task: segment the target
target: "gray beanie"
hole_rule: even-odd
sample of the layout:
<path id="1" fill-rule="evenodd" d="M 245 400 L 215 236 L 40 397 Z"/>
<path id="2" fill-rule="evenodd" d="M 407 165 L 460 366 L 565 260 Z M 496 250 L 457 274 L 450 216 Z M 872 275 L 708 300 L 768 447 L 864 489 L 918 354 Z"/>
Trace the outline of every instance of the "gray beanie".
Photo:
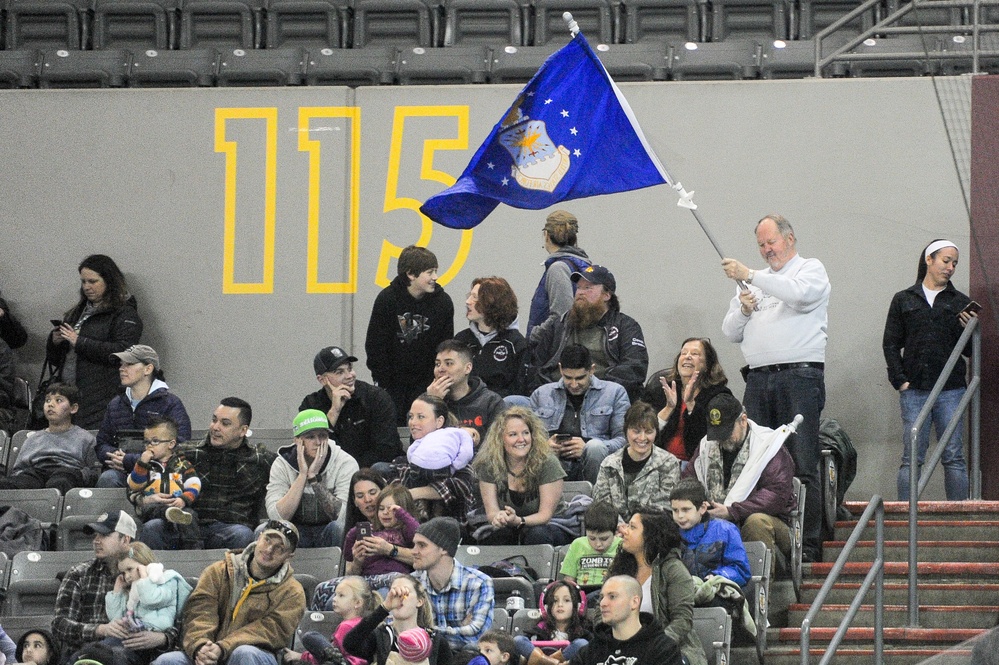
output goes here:
<path id="1" fill-rule="evenodd" d="M 449 517 L 436 517 L 420 525 L 416 533 L 424 537 L 447 552 L 450 556 L 454 557 L 461 539 L 460 526 L 456 519 Z"/>

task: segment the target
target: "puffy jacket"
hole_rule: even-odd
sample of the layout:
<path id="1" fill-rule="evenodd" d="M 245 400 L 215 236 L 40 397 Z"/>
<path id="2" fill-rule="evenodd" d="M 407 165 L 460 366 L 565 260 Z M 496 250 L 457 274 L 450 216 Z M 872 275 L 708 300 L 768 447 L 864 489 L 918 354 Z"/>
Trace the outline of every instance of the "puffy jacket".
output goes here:
<path id="1" fill-rule="evenodd" d="M 149 392 L 138 404 L 133 411 L 129 394 L 118 395 L 109 403 L 96 438 L 97 457 L 103 464 L 108 454 L 117 450 L 116 435 L 121 430 L 142 430 L 153 418 L 164 416 L 172 418 L 178 424 L 178 442 L 184 442 L 190 439 L 192 430 L 190 420 L 182 401 L 175 395 L 169 391 L 167 384 L 159 380 L 154 380 Z M 126 474 L 131 471 L 141 453 L 129 453 L 124 456 L 123 465 Z"/>
<path id="2" fill-rule="evenodd" d="M 616 383 L 601 380 L 594 376 L 583 400 L 580 416 L 581 431 L 584 439 L 597 439 L 607 442 L 610 452 L 618 450 L 625 445 L 624 422 L 625 413 L 630 406 L 630 401 L 623 387 Z M 556 382 L 543 385 L 533 392 L 530 399 L 532 409 L 541 419 L 549 432 L 555 432 L 562 422 L 567 402 L 567 394 L 562 379 Z"/>
<path id="3" fill-rule="evenodd" d="M 135 619 L 141 620 L 148 629 L 163 631 L 173 626 L 193 588 L 177 571 L 163 569 L 163 565 L 159 563 L 152 563 L 147 566 L 148 576 L 133 583 L 131 591 L 135 593 L 138 602 L 134 610 Z M 105 598 L 105 609 L 110 620 L 120 619 L 126 615 L 129 593 L 109 591 Z"/>
<path id="4" fill-rule="evenodd" d="M 637 399 L 641 394 L 648 370 L 649 358 L 641 326 L 632 318 L 615 309 L 609 309 L 596 325 L 604 332 L 604 349 L 608 362 L 608 369 L 601 378 L 621 384 L 632 398 Z M 548 381 L 555 381 L 559 379 L 558 363 L 570 334 L 568 312 L 559 319 L 551 319 L 533 331 L 531 342 L 533 348 L 532 363 L 534 367 L 532 389 Z"/>
<path id="5" fill-rule="evenodd" d="M 75 382 L 80 391 L 79 407 L 74 423 L 85 429 L 97 428 L 111 399 L 121 392 L 118 360 L 110 355 L 123 351 L 140 340 L 143 329 L 143 323 L 136 310 L 137 305 L 134 297 L 130 296 L 124 306 L 118 308 L 102 307 L 87 319 L 81 326 L 75 349 L 76 367 Z M 55 374 L 60 375 L 70 347 L 68 342 L 53 343 L 50 334 L 47 339 L 47 359 L 59 368 Z M 63 318 L 71 326 L 78 321 L 84 309 L 85 304 L 79 304 Z"/>
<path id="6" fill-rule="evenodd" d="M 931 391 L 963 331 L 958 315 L 971 300 L 948 282 L 947 287 L 937 295 L 931 308 L 926 299 L 921 282 L 895 294 L 890 305 L 883 336 L 883 349 L 890 383 L 897 390 L 908 381 L 911 388 Z M 960 356 L 943 389 L 949 390 L 965 387 L 966 362 Z M 968 347 L 963 355 L 971 355 Z"/>
<path id="7" fill-rule="evenodd" d="M 601 463 L 596 483 L 593 489 L 593 500 L 606 502 L 615 507 L 622 519 L 626 520 L 635 512 L 644 507 L 653 508 L 667 512 L 671 510 L 670 495 L 680 478 L 680 462 L 674 455 L 660 448 L 653 448 L 652 455 L 631 483 L 626 484 L 623 466 L 623 456 L 627 454 L 627 449 L 623 448 L 605 458 Z"/>
<path id="8" fill-rule="evenodd" d="M 213 564 L 203 571 L 196 587 L 189 597 L 183 611 L 183 650 L 192 661 L 198 648 L 209 641 L 216 642 L 223 651 L 222 661 L 226 660 L 237 646 L 250 645 L 275 653 L 287 647 L 305 610 L 306 602 L 304 590 L 295 578 L 289 562 L 268 579 L 257 581 L 249 577 L 248 566 L 255 544 L 251 544 L 244 549 L 227 551 L 224 560 Z"/>
<path id="9" fill-rule="evenodd" d="M 710 519 L 700 523 L 689 529 L 681 530 L 686 546 L 682 553 L 682 560 L 691 574 L 703 579 L 710 575 L 717 575 L 727 578 L 742 587 L 748 583 L 751 575 L 748 559 L 738 527 L 734 524 L 722 519 Z"/>
<path id="10" fill-rule="evenodd" d="M 377 462 L 391 462 L 397 457 L 404 454 L 396 425 L 396 412 L 392 399 L 384 389 L 356 379 L 354 394 L 343 406 L 336 422 L 331 427 L 331 437 L 341 448 L 355 459 L 361 468 L 366 468 Z M 305 396 L 298 410 L 316 409 L 328 413 L 333 404 L 324 388 Z"/>

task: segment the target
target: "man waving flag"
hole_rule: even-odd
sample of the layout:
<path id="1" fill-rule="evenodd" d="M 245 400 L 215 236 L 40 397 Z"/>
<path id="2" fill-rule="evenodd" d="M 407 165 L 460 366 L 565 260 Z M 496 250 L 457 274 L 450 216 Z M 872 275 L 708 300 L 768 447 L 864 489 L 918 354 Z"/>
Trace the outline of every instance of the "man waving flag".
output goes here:
<path id="1" fill-rule="evenodd" d="M 542 209 L 565 200 L 638 189 L 671 182 L 666 171 L 649 146 L 628 103 L 580 32 L 564 47 L 547 59 L 491 132 L 454 185 L 427 200 L 420 209 L 430 219 L 449 228 L 468 229 L 480 224 L 500 202 L 517 208 Z"/>

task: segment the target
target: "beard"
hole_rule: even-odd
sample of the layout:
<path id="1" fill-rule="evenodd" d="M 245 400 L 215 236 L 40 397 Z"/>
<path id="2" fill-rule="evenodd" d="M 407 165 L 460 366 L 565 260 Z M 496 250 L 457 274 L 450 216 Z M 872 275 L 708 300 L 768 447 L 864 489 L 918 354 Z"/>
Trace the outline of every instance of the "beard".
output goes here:
<path id="1" fill-rule="evenodd" d="M 569 322 L 571 327 L 575 329 L 585 329 L 594 325 L 602 318 L 606 311 L 605 304 L 601 302 L 593 303 L 583 300 L 576 300 L 573 304 L 572 308 L 569 312 Z"/>

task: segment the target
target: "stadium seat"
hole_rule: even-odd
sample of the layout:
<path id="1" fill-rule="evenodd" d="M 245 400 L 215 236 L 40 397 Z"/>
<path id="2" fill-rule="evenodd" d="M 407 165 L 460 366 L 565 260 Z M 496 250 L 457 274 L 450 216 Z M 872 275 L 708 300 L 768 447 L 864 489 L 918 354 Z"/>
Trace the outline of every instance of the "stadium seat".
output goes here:
<path id="1" fill-rule="evenodd" d="M 838 505 L 838 471 L 835 458 L 831 450 L 825 449 L 821 453 L 821 472 L 820 477 L 822 481 L 823 497 L 823 510 L 826 530 L 830 534 L 834 532 Z"/>
<path id="2" fill-rule="evenodd" d="M 668 43 L 664 42 L 647 42 L 635 44 L 597 44 L 595 51 L 607 71 L 616 82 L 667 80 L 669 76 L 670 63 Z"/>
<path id="3" fill-rule="evenodd" d="M 533 608 L 529 609 L 525 608 L 517 611 L 512 618 L 511 631 L 512 635 L 525 635 L 530 630 L 535 628 L 541 619 L 541 614 L 540 609 Z"/>
<path id="4" fill-rule="evenodd" d="M 7 475 L 10 469 L 14 466 L 18 455 L 26 440 L 30 435 L 34 434 L 34 430 L 19 430 L 12 435 L 4 450 L 0 450 L 0 462 L 3 466 L 4 475 Z M 40 71 L 42 54 L 37 52 L 39 72 Z"/>
<path id="5" fill-rule="evenodd" d="M 293 437 L 290 428 L 273 428 L 271 429 L 253 429 L 249 437 L 249 441 L 251 445 L 262 444 L 267 449 L 276 453 L 280 447 L 287 445 L 293 442 Z M 342 53 L 338 55 L 342 57 Z"/>
<path id="6" fill-rule="evenodd" d="M 175 47 L 176 21 L 179 0 L 94 0 L 93 49 L 124 48 L 136 50 L 149 49 L 157 49 L 162 50 Z"/>
<path id="7" fill-rule="evenodd" d="M 616 20 L 617 4 L 613 5 L 607 0 L 534 0 L 534 46 L 541 46 L 551 44 L 566 44 L 571 38 L 571 34 L 563 18 L 563 13 L 567 11 L 571 13 L 583 33 L 591 44 L 616 42 Z"/>
<path id="8" fill-rule="evenodd" d="M 797 34 L 792 31 L 792 37 L 799 39 L 809 39 L 814 38 L 816 34 L 858 7 L 862 3 L 857 0 L 799 0 L 799 16 L 796 22 Z M 859 35 L 861 31 L 865 30 L 873 26 L 875 18 L 874 12 L 869 10 L 862 13 L 848 24 L 839 29 L 836 34 L 840 34 L 849 37 Z"/>
<path id="9" fill-rule="evenodd" d="M 924 35 L 900 35 L 891 37 L 871 38 L 866 40 L 851 51 L 852 54 L 900 54 L 899 59 L 871 60 L 848 60 L 848 70 L 851 77 L 919 76 L 938 73 L 940 68 L 940 60 L 931 57 L 940 50 L 940 38 L 936 35 L 926 34 Z"/>
<path id="10" fill-rule="evenodd" d="M 259 47 L 262 30 L 263 0 L 182 0 L 179 46 L 183 49 L 199 47 L 203 48 L 207 47 L 220 49 L 235 48 L 253 49 Z"/>
<path id="11" fill-rule="evenodd" d="M 2 622 L 4 631 L 16 644 L 24 634 L 40 629 L 48 630 L 55 614 L 49 614 L 40 616 L 31 615 L 27 616 L 12 616 L 4 617 Z"/>
<path id="12" fill-rule="evenodd" d="M 127 82 L 128 87 L 206 87 L 214 85 L 218 70 L 220 55 L 215 49 L 190 49 L 170 51 L 159 51 L 150 49 L 143 52 L 134 52 Z"/>
<path id="13" fill-rule="evenodd" d="M 73 488 L 64 497 L 61 517 L 57 525 L 56 538 L 56 549 L 62 551 L 82 551 L 91 549 L 92 536 L 85 534 L 86 525 L 100 520 L 101 514 L 111 514 L 121 510 L 135 518 L 135 510 L 124 488 Z"/>
<path id="14" fill-rule="evenodd" d="M 225 553 L 229 550 L 223 549 L 206 549 L 204 550 L 154 550 L 153 555 L 155 560 L 163 564 L 165 569 L 174 570 L 188 580 L 195 587 L 202 572 L 212 564 L 223 560 Z"/>
<path id="15" fill-rule="evenodd" d="M 495 607 L 493 613 L 493 624 L 492 629 L 501 631 L 508 634 L 511 633 L 511 617 L 505 608 L 499 607 Z"/>
<path id="16" fill-rule="evenodd" d="M 39 520 L 46 528 L 50 527 L 58 522 L 62 513 L 63 498 L 57 489 L 53 488 L 24 490 L 12 489 L 0 490 L 0 506 L 11 506 L 19 508 L 32 517 Z"/>
<path id="17" fill-rule="evenodd" d="M 444 0 L 444 27 L 443 46 L 451 46 L 461 44 L 513 45 L 518 46 L 523 45 L 523 18 L 521 5 L 515 0 Z"/>
<path id="18" fill-rule="evenodd" d="M 680 43 L 688 41 L 706 41 L 707 15 L 708 2 L 696 0 L 629 0 L 623 4 L 622 12 L 623 38 L 624 43 L 641 43 L 646 41 Z"/>
<path id="19" fill-rule="evenodd" d="M 528 566 L 534 569 L 538 580 L 549 580 L 553 578 L 552 570 L 555 553 L 553 546 L 546 544 L 538 545 L 495 546 L 477 545 L 460 545 L 454 558 L 464 565 L 478 567 L 514 557 L 523 557 L 526 561 Z"/>
<path id="20" fill-rule="evenodd" d="M 699 636 L 709 664 L 714 665 L 726 665 L 729 661 L 731 641 L 731 618 L 722 607 L 699 607 L 694 609 L 693 616 L 694 628 Z"/>
<path id="21" fill-rule="evenodd" d="M 341 48 L 344 44 L 344 34 L 350 12 L 348 0 L 270 0 L 266 12 L 266 26 L 264 43 L 267 49 L 295 46 L 310 48 Z"/>
<path id="22" fill-rule="evenodd" d="M 928 7 L 918 4 L 913 4 L 912 10 L 903 15 L 892 25 L 905 26 L 956 26 L 963 24 L 962 7 Z M 898 0 L 886 0 L 886 15 L 889 15 L 911 3 Z M 983 9 L 987 6 L 982 4 Z"/>
<path id="23" fill-rule="evenodd" d="M 542 46 L 533 47 L 529 46 L 519 47 L 509 45 L 502 48 L 494 48 L 492 56 L 492 62 L 489 73 L 489 83 L 500 83 L 515 82 L 524 83 L 530 80 L 545 61 L 554 51 L 554 47 Z"/>
<path id="24" fill-rule="evenodd" d="M 349 86 L 372 85 L 385 85 L 394 83 L 399 50 L 394 47 L 371 47 L 362 49 L 325 49 L 311 52 L 306 72 L 306 84 L 311 85 L 344 85 Z"/>
<path id="25" fill-rule="evenodd" d="M 567 503 L 572 500 L 575 496 L 580 495 L 592 496 L 593 484 L 588 481 L 563 481 L 562 499 Z M 614 77 L 614 71 L 610 74 Z"/>
<path id="26" fill-rule="evenodd" d="M 342 551 L 338 546 L 328 548 L 305 548 L 297 549 L 291 563 L 296 577 L 305 589 L 307 598 L 310 605 L 314 590 L 317 584 L 341 575 L 343 571 Z"/>
<path id="27" fill-rule="evenodd" d="M 98 88 L 123 87 L 131 59 L 131 53 L 122 49 L 112 49 L 100 51 L 81 51 L 60 49 L 55 51 L 47 51 L 43 53 L 39 82 L 39 88 Z"/>
<path id="28" fill-rule="evenodd" d="M 958 53 L 964 56 L 960 58 L 949 58 L 940 61 L 940 74 L 951 76 L 973 72 L 973 41 L 971 36 L 961 35 L 944 35 L 941 41 L 941 53 Z M 979 71 L 992 74 L 999 73 L 999 56 L 982 54 L 980 49 L 979 60 Z M 995 36 L 993 35 L 991 40 L 982 40 L 982 47 L 995 51 Z M 990 24 L 999 22 L 999 15 L 989 20 Z"/>
<path id="29" fill-rule="evenodd" d="M 77 49 L 84 48 L 89 44 L 90 28 L 88 13 L 90 6 L 90 0 L 9 0 L 6 7 L 6 22 L 5 49 L 10 50 L 29 48 L 48 49 Z"/>
<path id="30" fill-rule="evenodd" d="M 791 515 L 792 519 L 790 531 L 791 549 L 791 556 L 790 567 L 793 586 L 796 596 L 800 594 L 800 588 L 802 580 L 803 523 L 807 487 L 803 486 L 798 478 L 793 478 L 793 490 L 796 502 L 796 506 Z"/>
<path id="31" fill-rule="evenodd" d="M 24 551 L 16 554 L 10 567 L 10 577 L 2 613 L 4 617 L 12 616 L 41 615 L 53 614 L 58 590 L 65 572 L 82 561 L 88 560 L 90 556 L 75 552 Z"/>
<path id="32" fill-rule="evenodd" d="M 813 76 L 815 65 L 815 40 L 810 39 L 793 41 L 777 40 L 763 44 L 760 71 L 762 79 L 798 78 Z M 847 42 L 848 38 L 844 36 L 831 36 L 823 41 L 822 55 L 826 56 Z M 846 76 L 846 64 L 842 62 L 835 62 L 825 68 L 823 75 L 841 77 Z"/>
<path id="33" fill-rule="evenodd" d="M 4 470 L 6 474 L 6 461 L 10 453 L 11 443 L 11 436 L 6 430 L 0 430 L 0 464 L 3 464 Z M 10 71 L 10 79 L 0 71 L 0 80 L 9 81 L 14 85 L 6 86 L 11 88 L 24 87 L 29 87 L 17 85 L 19 74 L 17 71 Z M 4 63 L 0 59 L 0 68 Z M 19 430 L 15 435 L 20 432 L 26 430 Z"/>
<path id="34" fill-rule="evenodd" d="M 222 53 L 217 76 L 217 85 L 221 87 L 242 86 L 273 86 L 302 85 L 308 56 L 304 48 L 289 48 L 260 50 L 234 49 Z M 254 443 L 262 442 L 251 438 Z"/>
<path id="35" fill-rule="evenodd" d="M 758 77 L 762 49 L 761 45 L 754 41 L 732 39 L 724 42 L 695 44 L 690 42 L 680 46 L 671 46 L 671 77 L 675 80 L 736 80 L 748 78 L 752 79 Z"/>
<path id="36" fill-rule="evenodd" d="M 486 46 L 466 45 L 432 49 L 417 47 L 400 49 L 397 72 L 399 83 L 403 85 L 422 84 L 454 84 L 485 83 L 488 77 L 488 72 L 491 60 L 491 49 Z"/>
<path id="37" fill-rule="evenodd" d="M 746 587 L 746 595 L 750 606 L 753 610 L 753 618 L 757 628 L 756 646 L 759 662 L 763 662 L 767 644 L 767 630 L 769 623 L 769 595 L 773 553 L 761 541 L 749 541 L 744 544 L 750 566 L 751 578 Z"/>
<path id="38" fill-rule="evenodd" d="M 402 426 L 397 428 L 398 434 L 404 451 L 407 450 L 411 442 L 411 434 L 408 427 Z"/>
<path id="39" fill-rule="evenodd" d="M 333 632 L 342 620 L 338 613 L 330 611 L 331 612 L 312 611 L 310 610 L 305 612 L 296 629 L 295 634 L 293 648 L 295 651 L 302 652 L 305 650 L 301 640 L 302 635 L 307 632 L 316 631 L 320 633 L 325 637 L 333 634 Z"/>
<path id="40" fill-rule="evenodd" d="M 353 47 L 358 48 L 376 45 L 411 46 L 435 47 L 435 17 L 430 6 L 421 0 L 355 0 L 353 18 Z"/>
<path id="41" fill-rule="evenodd" d="M 789 5 L 794 5 L 786 0 L 711 0 L 711 41 L 718 42 L 733 38 L 758 40 L 764 43 L 777 39 L 788 39 L 788 25 Z"/>
<path id="42" fill-rule="evenodd" d="M 27 428 L 30 423 L 33 392 L 29 383 L 21 377 L 14 376 L 14 396 L 13 405 L 15 412 L 15 422 L 14 431 Z M 28 49 L 29 58 L 25 62 L 30 62 L 36 64 L 36 76 L 37 74 L 37 54 Z M 0 61 L 0 77 L 4 76 L 3 69 L 4 63 Z M 18 79 L 28 70 L 19 70 Z M 36 78 L 33 83 L 38 83 Z M 11 59 L 11 63 L 16 61 Z"/>

